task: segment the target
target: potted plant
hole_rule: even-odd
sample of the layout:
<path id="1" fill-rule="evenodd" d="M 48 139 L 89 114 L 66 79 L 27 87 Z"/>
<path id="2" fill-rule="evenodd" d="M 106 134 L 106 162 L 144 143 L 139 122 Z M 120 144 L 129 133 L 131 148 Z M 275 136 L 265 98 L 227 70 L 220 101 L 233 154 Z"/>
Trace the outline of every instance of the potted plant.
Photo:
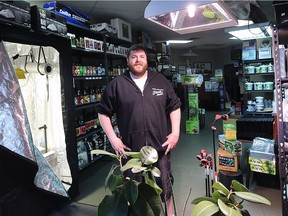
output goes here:
<path id="1" fill-rule="evenodd" d="M 271 205 L 271 202 L 265 198 L 261 196 L 251 192 L 242 184 L 235 180 L 232 180 L 231 185 L 229 191 L 221 182 L 217 182 L 212 185 L 214 191 L 210 197 L 203 197 L 197 198 L 192 201 L 192 203 L 197 205 L 193 208 L 191 216 L 205 216 L 216 215 L 243 216 L 248 216 L 250 215 L 248 211 L 244 209 L 243 205 L 242 205 L 244 201 L 247 201 L 260 204 Z"/>
<path id="2" fill-rule="evenodd" d="M 113 215 L 122 216 L 132 215 L 139 216 L 159 216 L 164 215 L 164 212 L 160 196 L 162 190 L 155 182 L 154 177 L 160 177 L 160 170 L 154 166 L 158 159 L 158 153 L 153 147 L 145 146 L 138 152 L 126 152 L 121 156 L 102 150 L 92 150 L 90 154 L 100 154 L 107 155 L 118 160 L 119 165 L 113 164 L 110 171 L 107 176 L 105 182 L 105 189 L 109 189 L 111 191 L 111 195 L 106 195 L 99 205 L 98 212 L 98 216 L 115 216 Z M 137 173 L 143 176 L 144 180 L 143 182 L 138 182 L 129 178 L 125 178 L 123 173 L 130 168 L 133 173 Z M 123 166 L 123 158 L 130 160 Z"/>

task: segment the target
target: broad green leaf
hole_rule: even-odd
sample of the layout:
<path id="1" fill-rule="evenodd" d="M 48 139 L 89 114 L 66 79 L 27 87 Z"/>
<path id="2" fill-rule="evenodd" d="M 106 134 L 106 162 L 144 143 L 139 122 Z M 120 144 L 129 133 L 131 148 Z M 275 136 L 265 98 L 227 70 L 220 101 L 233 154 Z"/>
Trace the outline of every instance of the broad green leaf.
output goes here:
<path id="1" fill-rule="evenodd" d="M 118 157 L 117 155 L 107 151 L 103 150 L 102 150 L 96 149 L 98 150 L 93 150 L 92 149 L 91 154 L 97 154 L 95 155 L 100 154 L 107 155 L 113 158 L 119 159 L 119 155 Z"/>
<path id="2" fill-rule="evenodd" d="M 197 204 L 192 210 L 191 216 L 210 216 L 214 214 L 219 211 L 219 208 L 215 203 L 208 201 L 205 200 Z"/>
<path id="3" fill-rule="evenodd" d="M 227 196 L 229 194 L 229 190 L 220 182 L 217 182 L 213 184 L 212 187 L 213 188 L 217 190 L 221 191 Z"/>
<path id="4" fill-rule="evenodd" d="M 105 197 L 99 205 L 98 212 L 98 216 L 116 216 L 114 215 L 121 216 L 127 216 L 128 210 L 128 203 L 123 194 L 119 193 L 114 193 L 111 195 L 106 195 Z"/>
<path id="5" fill-rule="evenodd" d="M 157 167 L 153 167 L 152 171 L 151 169 L 151 174 L 156 177 L 160 177 L 161 176 L 161 172 Z"/>
<path id="6" fill-rule="evenodd" d="M 146 170 L 148 168 L 144 167 L 134 167 L 131 169 L 132 173 L 139 173 Z"/>
<path id="7" fill-rule="evenodd" d="M 191 204 L 196 204 L 200 203 L 200 202 L 205 200 L 208 201 L 212 202 L 216 204 L 217 203 L 217 199 L 215 199 L 211 197 L 201 197 L 197 198 L 194 198 L 196 199 L 192 200 Z"/>
<path id="8" fill-rule="evenodd" d="M 142 164 L 140 160 L 136 158 L 133 158 L 129 160 L 128 161 L 123 167 L 122 166 L 120 170 L 123 172 L 129 169 L 133 168 L 137 168 L 142 166 Z"/>
<path id="9" fill-rule="evenodd" d="M 107 186 L 112 193 L 115 189 L 116 188 L 120 185 L 123 184 L 124 180 L 120 175 L 116 175 L 113 174 L 109 175 L 109 176 L 106 182 L 106 188 Z"/>
<path id="10" fill-rule="evenodd" d="M 128 156 L 132 158 L 136 158 L 140 159 L 140 152 L 129 152 L 125 151 L 123 154 L 123 155 Z"/>
<path id="11" fill-rule="evenodd" d="M 130 203 L 134 204 L 137 199 L 138 195 L 138 182 L 137 182 L 133 180 L 128 180 L 130 181 L 126 181 L 123 186 L 124 186 L 124 194 L 129 203 Z"/>
<path id="12" fill-rule="evenodd" d="M 249 192 L 249 189 L 246 189 L 248 188 L 239 182 L 235 180 L 232 180 L 232 184 L 233 188 L 234 191 Z"/>
<path id="13" fill-rule="evenodd" d="M 235 194 L 236 195 L 241 198 L 247 201 L 254 202 L 254 203 L 258 203 L 267 205 L 271 205 L 271 202 L 267 199 L 262 196 L 259 195 L 254 193 L 248 192 L 234 192 Z"/>
<path id="14" fill-rule="evenodd" d="M 135 203 L 130 205 L 131 212 L 133 216 L 164 216 L 164 212 L 162 208 L 161 200 L 154 189 L 147 184 L 143 183 L 139 183 L 138 189 L 139 193 L 138 198 Z M 115 214 L 115 215 L 119 216 L 116 214 Z"/>
<path id="15" fill-rule="evenodd" d="M 141 148 L 140 153 L 140 158 L 142 163 L 146 165 L 150 165 L 158 161 L 158 153 L 153 147 L 149 146 L 145 146 Z"/>
<path id="16" fill-rule="evenodd" d="M 226 216 L 242 216 L 241 213 L 234 209 L 227 206 L 223 201 L 219 199 L 218 201 L 218 205 L 222 213 Z"/>
<path id="17" fill-rule="evenodd" d="M 160 195 L 161 194 L 163 190 L 152 180 L 147 176 L 145 174 L 144 179 L 145 177 L 145 182 L 153 188 L 154 188 L 157 194 Z"/>

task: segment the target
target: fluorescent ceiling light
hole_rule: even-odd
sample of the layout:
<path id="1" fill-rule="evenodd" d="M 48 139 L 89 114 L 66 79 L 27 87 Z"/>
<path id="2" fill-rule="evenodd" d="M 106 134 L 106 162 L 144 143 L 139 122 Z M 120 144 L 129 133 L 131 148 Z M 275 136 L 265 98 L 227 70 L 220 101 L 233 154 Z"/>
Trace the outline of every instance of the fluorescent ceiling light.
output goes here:
<path id="1" fill-rule="evenodd" d="M 172 44 L 184 44 L 189 43 L 194 41 L 192 40 L 170 40 L 166 41 L 166 43 L 167 45 Z"/>
<path id="2" fill-rule="evenodd" d="M 241 40 L 248 40 L 262 38 L 271 37 L 272 35 L 272 30 L 270 26 L 269 22 L 265 22 L 267 23 L 260 23 L 246 26 L 236 27 L 229 28 L 225 29 L 225 33 L 226 32 Z"/>
<path id="3" fill-rule="evenodd" d="M 237 20 L 222 1 L 211 0 L 189 1 L 179 1 L 171 0 L 167 1 L 159 0 L 152 0 L 147 6 L 145 10 L 144 17 L 149 20 L 164 27 L 174 31 L 180 34 L 184 34 L 203 31 L 220 28 L 223 28 L 237 25 Z M 194 6 L 190 5 L 193 4 Z"/>

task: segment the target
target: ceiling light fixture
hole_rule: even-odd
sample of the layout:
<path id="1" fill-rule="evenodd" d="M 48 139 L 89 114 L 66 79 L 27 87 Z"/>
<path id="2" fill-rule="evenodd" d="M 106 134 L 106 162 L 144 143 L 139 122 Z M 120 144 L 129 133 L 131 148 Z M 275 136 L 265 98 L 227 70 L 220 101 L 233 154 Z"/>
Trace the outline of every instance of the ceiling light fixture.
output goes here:
<path id="1" fill-rule="evenodd" d="M 272 35 L 272 30 L 269 22 L 264 22 L 266 23 L 260 23 L 244 26 L 237 27 L 233 27 L 225 29 L 225 33 L 226 32 L 241 40 L 248 40 L 262 38 L 271 37 Z"/>
<path id="2" fill-rule="evenodd" d="M 237 25 L 237 20 L 234 16 L 229 10 L 223 1 L 210 0 L 190 1 L 179 1 L 171 0 L 167 1 L 159 0 L 152 0 L 147 6 L 145 10 L 144 17 L 149 20 L 164 27 L 176 32 L 180 34 L 184 34 L 203 31 L 215 29 L 228 27 Z"/>
<path id="3" fill-rule="evenodd" d="M 194 41 L 192 40 L 168 40 L 167 42 L 166 40 L 166 45 L 173 44 L 184 44 L 189 43 Z"/>

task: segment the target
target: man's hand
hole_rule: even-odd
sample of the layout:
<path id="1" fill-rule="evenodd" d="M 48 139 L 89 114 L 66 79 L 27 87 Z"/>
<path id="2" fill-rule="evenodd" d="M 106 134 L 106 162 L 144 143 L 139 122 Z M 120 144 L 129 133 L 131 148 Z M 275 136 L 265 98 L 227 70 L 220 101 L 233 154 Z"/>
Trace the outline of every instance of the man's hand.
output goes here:
<path id="1" fill-rule="evenodd" d="M 165 141 L 162 145 L 162 147 L 167 147 L 166 152 L 165 150 L 165 154 L 166 156 L 169 152 L 170 151 L 176 147 L 179 137 L 179 135 L 171 133 L 171 135 L 170 133 L 167 137 L 166 143 Z"/>
<path id="2" fill-rule="evenodd" d="M 125 149 L 129 151 L 131 151 L 131 149 L 123 144 L 122 140 L 121 139 L 117 137 L 118 138 L 113 139 L 115 140 L 110 141 L 113 148 L 118 156 L 121 156 L 125 151 Z"/>

